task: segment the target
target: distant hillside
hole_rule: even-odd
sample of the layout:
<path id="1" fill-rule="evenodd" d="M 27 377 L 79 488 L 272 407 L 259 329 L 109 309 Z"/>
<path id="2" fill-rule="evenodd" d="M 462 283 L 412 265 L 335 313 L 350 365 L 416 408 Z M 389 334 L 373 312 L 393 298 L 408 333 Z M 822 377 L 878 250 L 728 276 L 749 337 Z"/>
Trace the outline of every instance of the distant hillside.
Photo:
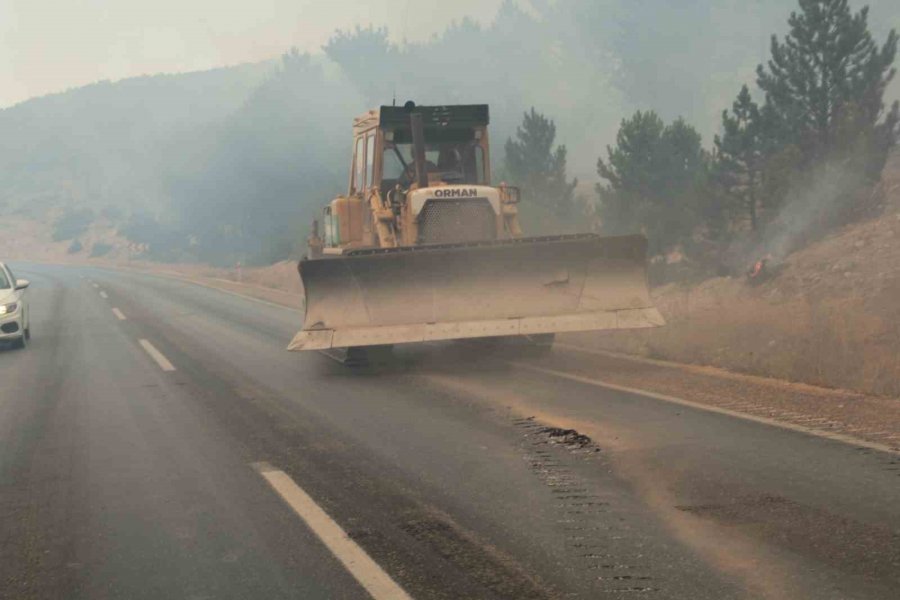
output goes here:
<path id="1" fill-rule="evenodd" d="M 173 158 L 170 149 L 179 145 L 182 140 L 194 138 L 235 111 L 274 69 L 274 63 L 266 62 L 192 73 L 138 77 L 115 82 L 101 82 L 61 93 L 33 99 L 0 111 L 0 212 L 24 212 L 33 216 L 43 216 L 49 208 L 87 207 L 99 211 L 113 206 L 117 210 L 152 209 L 160 204 L 164 196 L 160 180 L 161 163 Z"/>

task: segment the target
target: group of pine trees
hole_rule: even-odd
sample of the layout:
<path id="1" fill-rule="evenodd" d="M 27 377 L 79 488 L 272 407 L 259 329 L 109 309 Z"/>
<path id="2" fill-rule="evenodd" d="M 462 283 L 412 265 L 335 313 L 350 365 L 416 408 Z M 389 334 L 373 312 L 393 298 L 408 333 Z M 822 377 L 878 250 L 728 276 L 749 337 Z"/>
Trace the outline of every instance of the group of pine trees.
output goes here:
<path id="1" fill-rule="evenodd" d="M 722 112 L 721 131 L 710 150 L 703 149 L 699 133 L 682 119 L 666 124 L 654 111 L 639 111 L 621 123 L 615 143 L 597 163 L 597 173 L 604 182 L 597 185 L 596 219 L 607 232 L 644 231 L 655 254 L 678 249 L 686 255 L 709 255 L 709 243 L 728 244 L 737 237 L 758 238 L 803 191 L 814 187 L 813 179 L 830 170 L 834 198 L 808 198 L 809 212 L 805 216 L 830 226 L 846 218 L 846 210 L 860 188 L 878 179 L 890 151 L 900 137 L 900 105 L 885 106 L 884 94 L 894 76 L 898 37 L 893 29 L 879 46 L 868 29 L 868 8 L 853 13 L 846 0 L 799 0 L 799 10 L 789 16 L 789 32 L 783 41 L 772 35 L 770 60 L 757 68 L 756 85 L 761 101 L 755 100 L 749 86 L 744 84 L 731 108 Z M 506 176 L 530 189 L 532 203 L 546 202 L 558 214 L 573 213 L 575 183 L 566 179 L 566 146 L 554 147 L 555 123 L 532 109 L 506 147 Z"/>

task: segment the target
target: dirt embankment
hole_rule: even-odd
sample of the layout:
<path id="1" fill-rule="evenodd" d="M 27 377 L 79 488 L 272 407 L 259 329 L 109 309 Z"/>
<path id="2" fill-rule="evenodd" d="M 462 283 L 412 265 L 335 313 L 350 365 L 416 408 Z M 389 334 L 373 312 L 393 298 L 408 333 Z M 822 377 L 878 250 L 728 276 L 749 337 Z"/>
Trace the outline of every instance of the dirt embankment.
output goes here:
<path id="1" fill-rule="evenodd" d="M 583 345 L 682 362 L 714 365 L 731 370 L 877 394 L 900 396 L 900 154 L 894 153 L 875 192 L 885 207 L 881 217 L 849 225 L 787 258 L 775 276 L 761 285 L 750 285 L 745 277 L 715 278 L 694 286 L 668 285 L 654 290 L 654 299 L 669 323 L 666 327 L 651 331 L 579 334 L 570 338 Z"/>

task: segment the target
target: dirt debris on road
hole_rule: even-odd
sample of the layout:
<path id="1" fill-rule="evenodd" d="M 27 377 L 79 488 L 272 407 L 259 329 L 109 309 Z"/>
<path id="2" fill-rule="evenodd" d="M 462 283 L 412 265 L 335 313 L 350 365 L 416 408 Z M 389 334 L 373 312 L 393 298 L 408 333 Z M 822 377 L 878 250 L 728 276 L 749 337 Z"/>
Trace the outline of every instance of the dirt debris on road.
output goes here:
<path id="1" fill-rule="evenodd" d="M 592 447 L 593 442 L 590 437 L 584 435 L 573 429 L 566 429 L 555 427 L 544 427 L 538 430 L 538 433 L 545 435 L 549 438 L 549 442 L 553 444 L 558 444 L 570 449 L 583 449 L 588 447 Z M 594 451 L 599 451 L 599 448 L 593 447 Z"/>

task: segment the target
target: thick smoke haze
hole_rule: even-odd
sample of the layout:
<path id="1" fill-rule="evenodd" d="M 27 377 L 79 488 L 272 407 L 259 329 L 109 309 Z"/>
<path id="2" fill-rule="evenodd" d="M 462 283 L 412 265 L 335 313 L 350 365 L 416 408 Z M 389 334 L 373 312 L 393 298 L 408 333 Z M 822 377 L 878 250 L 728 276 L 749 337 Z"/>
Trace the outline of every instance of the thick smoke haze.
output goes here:
<path id="1" fill-rule="evenodd" d="M 514 4 L 542 26 L 539 34 L 547 38 L 542 60 L 552 61 L 557 76 L 553 88 L 539 79 L 515 84 L 524 91 L 521 107 L 535 106 L 558 121 L 562 141 L 577 151 L 570 155 L 576 176 L 591 176 L 596 158 L 611 139 L 619 120 L 637 109 L 655 109 L 667 121 L 680 116 L 695 125 L 708 142 L 717 130 L 720 110 L 728 106 L 743 83 L 753 83 L 755 66 L 767 58 L 771 33 L 783 34 L 795 3 L 782 0 L 685 0 L 680 2 L 608 0 L 463 0 L 451 3 L 402 0 L 349 1 L 275 0 L 270 3 L 159 0 L 152 3 L 140 0 L 70 2 L 57 0 L 8 0 L 0 5 L 0 106 L 8 106 L 32 97 L 98 81 L 159 73 L 176 73 L 272 59 L 291 47 L 318 54 L 335 30 L 364 26 L 386 27 L 391 41 L 399 45 L 426 42 L 467 18 L 485 26 L 503 27 L 504 8 Z M 900 4 L 892 0 L 871 0 L 870 25 L 877 38 L 882 40 L 891 27 L 900 29 Z M 496 86 L 505 86 L 504 74 L 526 72 L 519 63 L 535 59 L 526 52 L 491 60 L 501 70 L 488 74 Z M 402 95 L 407 80 L 409 73 L 397 74 L 394 88 Z M 900 81 L 894 82 L 888 98 L 900 98 Z M 520 36 L 534 35 L 528 26 Z M 486 74 L 472 74 L 481 81 Z"/>
<path id="2" fill-rule="evenodd" d="M 35 216 L 81 206 L 135 221 L 132 231 L 164 230 L 173 248 L 190 240 L 191 248 L 209 246 L 209 256 L 227 256 L 216 244 L 227 239 L 232 254 L 265 260 L 284 256 L 322 204 L 345 188 L 352 117 L 375 105 L 412 99 L 420 103 L 490 103 L 494 170 L 503 166 L 503 144 L 531 107 L 556 122 L 556 144 L 566 144 L 568 174 L 590 188 L 597 180 L 596 161 L 614 141 L 621 121 L 639 110 L 654 110 L 668 123 L 681 116 L 699 131 L 707 148 L 743 83 L 749 84 L 759 102 L 754 69 L 768 58 L 771 36 L 788 32 L 787 18 L 798 7 L 793 0 L 507 0 L 440 2 L 402 0 L 350 1 L 275 0 L 265 4 L 224 0 L 187 2 L 8 0 L 0 5 L 0 106 L 0 206 L 0 212 L 23 211 Z M 892 27 L 900 30 L 900 4 L 895 0 L 872 0 L 868 24 L 880 45 Z M 900 99 L 900 80 L 894 82 L 885 99 Z"/>
<path id="3" fill-rule="evenodd" d="M 336 28 L 389 24 L 397 40 L 421 41 L 443 30 L 452 20 L 467 17 L 488 21 L 496 11 L 501 0 L 455 0 L 451 2 L 413 2 L 409 0 L 332 0 L 328 2 L 313 0 L 273 0 L 263 3 L 240 0 L 79 0 L 5 0 L 0 3 L 0 107 L 8 106 L 32 97 L 55 92 L 101 80 L 113 80 L 149 74 L 193 71 L 274 58 L 291 47 L 317 53 Z"/>

